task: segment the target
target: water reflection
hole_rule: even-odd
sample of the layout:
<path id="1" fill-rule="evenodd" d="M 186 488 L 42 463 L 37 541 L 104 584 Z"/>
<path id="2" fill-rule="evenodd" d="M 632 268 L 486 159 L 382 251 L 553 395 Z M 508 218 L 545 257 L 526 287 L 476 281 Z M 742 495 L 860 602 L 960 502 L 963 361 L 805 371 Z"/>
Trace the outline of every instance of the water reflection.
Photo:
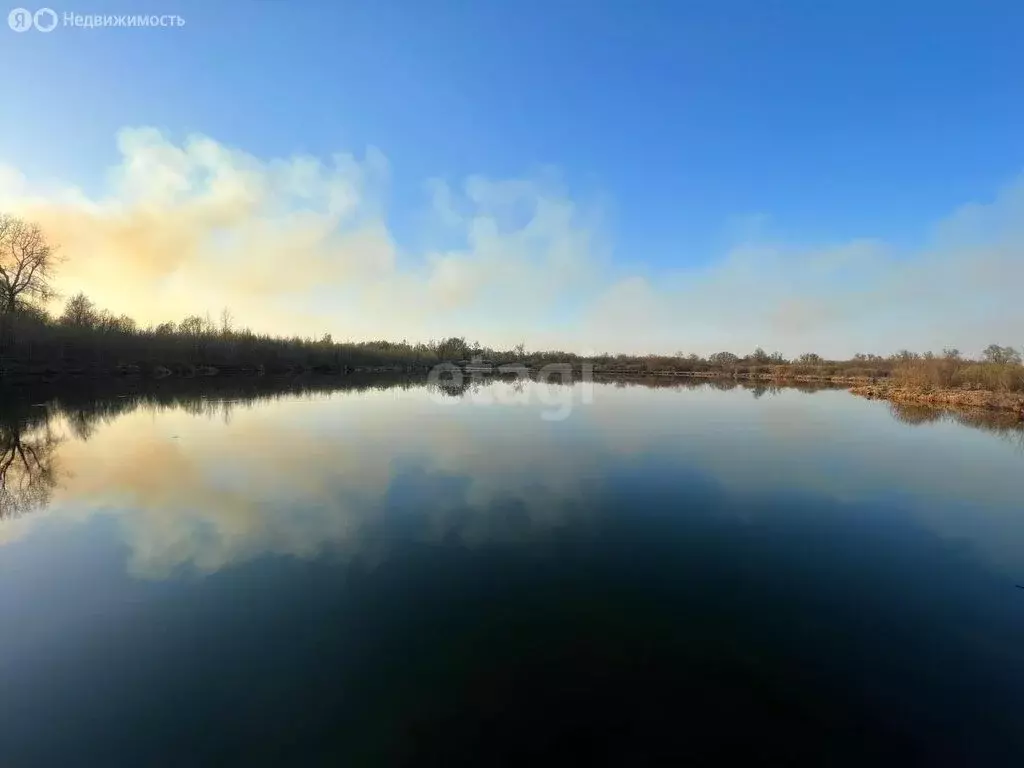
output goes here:
<path id="1" fill-rule="evenodd" d="M 533 764 L 565 744 L 574 764 L 650 765 L 713 762 L 743 751 L 748 762 L 872 765 L 882 756 L 904 764 L 1020 765 L 1024 616 L 1015 583 L 1024 571 L 1021 452 L 1004 439 L 1020 430 L 998 418 L 893 409 L 827 387 L 791 389 L 735 382 L 636 381 L 597 385 L 593 401 L 557 423 L 540 418 L 550 404 L 536 382 L 475 383 L 443 395 L 414 380 L 312 381 L 237 380 L 11 396 L 0 399 L 0 453 L 9 460 L 3 509 L 19 509 L 0 523 L 0 615 L 7 630 L 0 666 L 0 763 L 14 765 L 274 764 L 383 766 Z"/>
<path id="2" fill-rule="evenodd" d="M 578 408 L 561 427 L 537 417 L 551 400 L 536 396 L 541 388 L 579 385 L 514 381 L 466 382 L 461 386 L 424 387 L 420 379 L 231 380 L 167 384 L 125 390 L 50 392 L 45 404 L 6 397 L 0 428 L 0 515 L 10 519 L 48 508 L 46 518 L 82 523 L 98 515 L 117 519 L 129 548 L 129 568 L 135 575 L 162 578 L 185 566 L 206 573 L 268 553 L 307 557 L 330 553 L 375 560 L 385 555 L 392 516 L 418 510 L 421 540 L 459 540 L 466 545 L 519 540 L 585 519 L 614 467 L 655 463 L 674 473 L 699 471 L 745 499 L 798 489 L 845 501 L 885 494 L 902 498 L 917 516 L 945 536 L 970 540 L 1008 571 L 1024 561 L 1024 524 L 1004 514 L 1020 496 L 1012 467 L 1019 458 L 990 443 L 968 440 L 964 433 L 916 436 L 900 425 L 966 426 L 1024 447 L 1020 425 L 997 416 L 894 406 L 888 426 L 883 408 L 829 387 L 804 386 L 797 390 L 749 382 L 641 379 L 599 386 L 595 407 Z M 32 521 L 13 521 L 0 528 L 0 541 L 18 541 L 32 531 Z M 799 394 L 815 392 L 828 400 L 805 402 Z M 974 510 L 969 517 L 950 510 L 957 504 Z M 454 407 L 437 408 L 439 390 Z"/>
<path id="3" fill-rule="evenodd" d="M 60 441 L 50 428 L 49 411 L 38 407 L 28 414 L 14 409 L 0 409 L 0 521 L 15 518 L 48 505 L 57 481 L 55 454 Z"/>
<path id="4" fill-rule="evenodd" d="M 898 422 L 909 425 L 935 424 L 951 422 L 990 433 L 998 436 L 1016 447 L 1024 454 L 1024 423 L 1015 412 L 978 409 L 948 409 L 922 405 L 899 403 L 890 403 L 890 412 Z"/>

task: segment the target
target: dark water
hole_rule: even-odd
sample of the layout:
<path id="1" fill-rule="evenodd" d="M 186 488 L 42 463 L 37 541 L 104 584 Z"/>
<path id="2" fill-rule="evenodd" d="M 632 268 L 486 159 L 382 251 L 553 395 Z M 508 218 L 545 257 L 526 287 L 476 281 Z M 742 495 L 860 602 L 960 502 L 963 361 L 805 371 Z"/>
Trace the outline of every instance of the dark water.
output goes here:
<path id="1" fill-rule="evenodd" d="M 272 398 L 273 388 L 62 397 L 5 396 L 0 409 L 0 695 L 0 766 L 399 765 L 530 765 L 553 753 L 570 765 L 756 764 L 1024 765 L 1024 589 L 1024 441 L 1014 425 L 912 409 L 898 411 L 836 391 L 621 387 L 511 389 L 504 384 L 451 396 L 412 385 L 330 393 L 327 387 Z"/>

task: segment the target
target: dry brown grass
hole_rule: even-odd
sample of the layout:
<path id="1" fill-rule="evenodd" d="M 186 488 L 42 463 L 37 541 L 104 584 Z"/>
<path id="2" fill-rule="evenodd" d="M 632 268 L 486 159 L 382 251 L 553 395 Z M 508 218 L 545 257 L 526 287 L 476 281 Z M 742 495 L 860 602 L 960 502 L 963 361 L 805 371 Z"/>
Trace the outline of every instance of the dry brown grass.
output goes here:
<path id="1" fill-rule="evenodd" d="M 894 386 L 927 391 L 938 390 L 979 390 L 1001 393 L 1024 393 L 1024 365 L 987 363 L 943 358 L 928 360 L 916 360 L 900 363 L 894 370 L 891 377 Z"/>
<path id="2" fill-rule="evenodd" d="M 1016 392 L 973 389 L 945 389 L 914 387 L 903 387 L 896 385 L 864 385 L 851 388 L 851 393 L 871 399 L 881 399 L 896 403 L 926 404 L 964 408 L 976 408 L 1006 410 L 1016 412 L 1024 419 L 1024 394 Z"/>

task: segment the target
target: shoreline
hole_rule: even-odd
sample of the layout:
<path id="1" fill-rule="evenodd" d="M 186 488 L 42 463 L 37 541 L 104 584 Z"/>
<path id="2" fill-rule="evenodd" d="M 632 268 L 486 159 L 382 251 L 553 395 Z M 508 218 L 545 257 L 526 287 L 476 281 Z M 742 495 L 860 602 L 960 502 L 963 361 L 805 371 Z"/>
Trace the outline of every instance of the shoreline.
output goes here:
<path id="1" fill-rule="evenodd" d="M 335 368 L 326 366 L 265 368 L 261 366 L 177 366 L 173 369 L 158 365 L 149 370 L 141 370 L 136 366 L 123 366 L 112 369 L 81 369 L 34 371 L 10 371 L 0 375 L 0 386 L 7 384 L 25 385 L 120 381 L 175 381 L 203 379 L 252 379 L 309 375 L 342 379 L 360 376 L 429 376 L 432 367 L 422 365 L 364 366 Z M 663 379 L 685 378 L 690 379 L 816 383 L 844 386 L 873 384 L 877 380 L 870 377 L 787 373 L 758 373 L 725 371 L 631 370 L 592 367 L 591 372 L 594 378 L 621 380 L 658 378 Z M 513 371 L 481 370 L 462 367 L 464 376 L 499 377 L 517 374 Z M 574 377 L 583 375 L 582 365 L 574 363 L 552 363 L 551 367 L 569 366 Z M 538 367 L 526 365 L 525 369 L 532 376 L 539 375 L 547 365 Z"/>
<path id="2" fill-rule="evenodd" d="M 852 387 L 848 390 L 851 394 L 869 399 L 883 400 L 894 403 L 919 405 L 943 408 L 997 410 L 1014 412 L 1024 421 L 1024 394 L 986 390 L 940 389 L 929 390 L 891 385 L 872 384 Z"/>
<path id="3" fill-rule="evenodd" d="M 829 384 L 846 386 L 853 385 L 866 385 L 874 381 L 869 377 L 855 376 L 775 373 L 745 373 L 722 371 L 675 371 L 671 370 L 639 371 L 608 371 L 594 370 L 594 376 L 620 379 L 641 378 L 694 378 L 716 380 L 729 380 L 779 382 L 799 382 Z"/>
<path id="4" fill-rule="evenodd" d="M 781 372 L 761 373 L 721 371 L 633 370 L 594 368 L 592 374 L 594 379 L 611 381 L 688 379 L 693 380 L 763 382 L 783 385 L 815 384 L 847 389 L 851 394 L 867 399 L 940 408 L 976 409 L 1014 412 L 1024 421 L 1024 394 L 976 389 L 928 389 L 904 386 L 882 379 L 860 376 L 802 374 Z M 237 381 L 312 377 L 318 379 L 352 380 L 396 377 L 414 380 L 428 375 L 430 369 L 421 365 L 363 366 L 338 369 L 287 367 L 268 370 L 262 367 L 233 367 L 215 368 L 211 366 L 179 367 L 174 371 L 159 365 L 150 371 L 141 371 L 133 365 L 111 370 L 81 370 L 9 373 L 0 377 L 0 387 L 59 386 L 83 386 L 119 382 L 130 385 L 142 382 L 164 383 L 232 380 Z M 466 375 L 499 378 L 504 374 L 497 370 L 483 372 L 466 370 Z M 579 364 L 570 364 L 574 378 L 582 374 Z M 529 367 L 530 376 L 535 376 L 539 371 Z"/>

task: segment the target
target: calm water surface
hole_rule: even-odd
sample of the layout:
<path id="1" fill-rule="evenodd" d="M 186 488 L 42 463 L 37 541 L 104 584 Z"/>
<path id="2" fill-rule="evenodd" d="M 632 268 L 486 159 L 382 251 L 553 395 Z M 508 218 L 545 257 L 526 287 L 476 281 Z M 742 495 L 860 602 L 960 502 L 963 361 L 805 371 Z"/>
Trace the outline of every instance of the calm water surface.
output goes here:
<path id="1" fill-rule="evenodd" d="M 1024 439 L 1013 425 L 889 407 L 841 392 L 598 385 L 592 390 L 494 384 L 489 398 L 410 386 L 273 394 L 230 390 L 60 397 L 4 394 L 0 409 L 0 766 L 399 765 L 527 765 L 556 749 L 578 765 L 701 764 L 738 756 L 759 764 L 1024 765 L 1024 589 Z M 552 403 L 571 393 L 572 411 L 551 419 Z"/>

